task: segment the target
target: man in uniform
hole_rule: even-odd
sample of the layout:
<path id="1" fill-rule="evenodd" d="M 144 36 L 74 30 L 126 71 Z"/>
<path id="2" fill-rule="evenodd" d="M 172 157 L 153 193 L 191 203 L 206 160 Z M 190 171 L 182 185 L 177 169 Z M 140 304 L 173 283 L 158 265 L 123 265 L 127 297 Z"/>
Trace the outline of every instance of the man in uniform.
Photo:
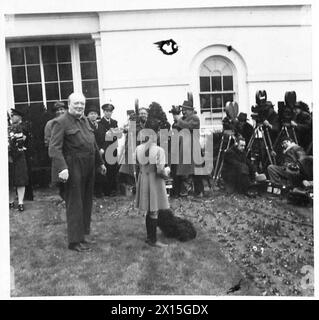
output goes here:
<path id="1" fill-rule="evenodd" d="M 69 97 L 68 102 L 69 110 L 62 116 L 55 120 L 52 126 L 52 133 L 49 145 L 49 155 L 52 159 L 52 181 L 61 181 L 65 183 L 65 193 L 66 211 L 69 249 L 81 252 L 90 250 L 89 244 L 93 244 L 94 240 L 89 240 L 93 192 L 95 171 L 96 166 L 100 166 L 105 175 L 106 169 L 99 154 L 98 148 L 96 144 L 94 134 L 84 114 L 85 102 L 85 96 L 81 93 L 72 93 Z"/>
<path id="2" fill-rule="evenodd" d="M 107 148 L 115 142 L 117 148 L 117 136 L 114 136 L 115 128 L 118 128 L 118 124 L 117 121 L 111 118 L 114 108 L 112 104 L 107 103 L 107 104 L 102 105 L 103 114 L 104 114 L 98 126 L 97 140 L 97 144 L 99 148 L 101 156 L 105 158 Z M 106 163 L 107 172 L 105 181 L 103 183 L 103 191 L 106 196 L 112 196 L 116 194 L 117 188 L 117 184 L 116 179 L 118 168 L 118 161 L 114 164 Z M 113 157 L 117 157 L 117 149 L 115 149 L 113 153 Z M 109 139 L 112 137 L 113 135 L 113 140 Z"/>

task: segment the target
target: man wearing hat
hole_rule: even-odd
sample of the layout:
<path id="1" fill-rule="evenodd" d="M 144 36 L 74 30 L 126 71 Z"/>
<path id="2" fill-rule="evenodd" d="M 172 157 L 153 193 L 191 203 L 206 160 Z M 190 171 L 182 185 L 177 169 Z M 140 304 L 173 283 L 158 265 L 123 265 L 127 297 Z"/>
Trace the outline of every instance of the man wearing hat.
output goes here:
<path id="1" fill-rule="evenodd" d="M 85 116 L 87 117 L 89 124 L 93 131 L 95 136 L 96 142 L 98 139 L 98 127 L 99 123 L 98 119 L 99 115 L 99 108 L 94 105 L 90 105 L 85 108 Z M 98 171 L 100 170 L 96 170 L 95 177 L 94 192 L 95 196 L 99 198 L 102 197 L 103 193 L 103 187 L 105 180 L 105 175 L 103 175 Z"/>
<path id="2" fill-rule="evenodd" d="M 117 137 L 113 134 L 117 131 L 113 129 L 119 128 L 117 121 L 111 118 L 114 108 L 112 104 L 108 103 L 102 105 L 103 116 L 98 126 L 97 141 L 101 156 L 105 160 L 107 148 L 111 146 L 115 148 L 112 156 L 117 157 L 117 144 L 118 146 Z M 116 177 L 118 169 L 118 163 L 112 164 L 106 162 L 107 173 L 103 184 L 103 191 L 106 196 L 112 196 L 116 194 L 117 188 Z M 112 144 L 115 143 L 115 145 Z"/>
<path id="3" fill-rule="evenodd" d="M 282 140 L 283 156 L 283 160 L 281 165 L 269 165 L 267 169 L 271 183 L 278 185 L 290 187 L 297 186 L 302 183 L 302 176 L 300 173 L 300 163 L 306 155 L 304 149 L 298 145 L 291 139 L 291 138 L 287 137 Z"/>
<path id="4" fill-rule="evenodd" d="M 67 109 L 67 106 L 61 101 L 57 101 L 53 106 L 52 110 L 55 114 L 55 118 L 52 119 L 47 122 L 44 129 L 44 143 L 45 147 L 48 148 L 50 140 L 52 131 L 52 126 L 54 121 L 65 113 Z M 57 185 L 59 192 L 60 197 L 64 200 L 64 183 L 58 181 Z M 47 149 L 47 153 L 49 149 Z"/>
<path id="5" fill-rule="evenodd" d="M 245 147 L 246 143 L 244 138 L 241 135 L 236 138 L 235 144 L 225 152 L 224 157 L 224 161 L 222 171 L 222 177 L 225 183 L 226 189 L 230 192 L 236 192 L 248 195 L 249 196 L 255 196 L 254 192 L 250 192 L 249 188 L 256 179 L 257 177 L 260 182 L 266 179 L 265 175 L 258 175 L 255 171 L 250 161 L 247 157 L 245 151 Z"/>
<path id="6" fill-rule="evenodd" d="M 52 109 L 55 115 L 55 118 L 48 121 L 45 126 L 44 131 L 44 143 L 46 147 L 48 147 L 51 136 L 52 126 L 54 120 L 62 115 L 66 112 L 67 108 L 67 106 L 61 101 L 56 101 Z"/>
<path id="7" fill-rule="evenodd" d="M 266 101 L 264 107 L 264 112 L 263 112 L 265 119 L 263 122 L 264 128 L 268 128 L 270 137 L 272 141 L 272 143 L 274 143 L 278 135 L 280 129 L 279 118 L 273 107 L 275 106 L 270 101 Z"/>
<path id="8" fill-rule="evenodd" d="M 298 101 L 294 106 L 293 110 L 294 114 L 293 120 L 291 120 L 291 126 L 295 129 L 299 145 L 305 149 L 308 147 L 312 140 L 312 120 L 309 112 L 308 105 L 301 101 Z"/>
<path id="9" fill-rule="evenodd" d="M 238 120 L 236 127 L 236 133 L 238 133 L 245 138 L 246 146 L 249 142 L 254 130 L 252 125 L 251 124 L 247 122 L 247 114 L 241 112 L 238 116 L 237 118 Z"/>
<path id="10" fill-rule="evenodd" d="M 85 108 L 85 115 L 88 119 L 91 127 L 94 131 L 95 137 L 97 137 L 98 131 L 98 125 L 99 109 L 94 105 L 89 105 L 89 106 Z"/>
<path id="11" fill-rule="evenodd" d="M 194 190 L 195 196 L 202 197 L 204 189 L 202 178 L 203 177 L 195 175 L 195 164 L 193 156 L 193 149 L 200 146 L 199 139 L 200 119 L 195 113 L 192 103 L 189 101 L 184 101 L 182 107 L 182 112 L 184 116 L 176 121 L 176 128 L 189 130 L 190 135 L 182 135 L 182 139 L 180 142 L 180 149 L 179 147 L 180 154 L 179 163 L 177 166 L 176 174 L 182 177 L 181 189 L 180 196 L 187 196 L 188 192 L 187 187 L 189 177 L 192 177 L 193 182 L 194 186 Z M 188 160 L 183 159 L 183 145 L 190 146 L 189 151 L 191 153 L 190 158 L 190 163 L 183 163 Z"/>

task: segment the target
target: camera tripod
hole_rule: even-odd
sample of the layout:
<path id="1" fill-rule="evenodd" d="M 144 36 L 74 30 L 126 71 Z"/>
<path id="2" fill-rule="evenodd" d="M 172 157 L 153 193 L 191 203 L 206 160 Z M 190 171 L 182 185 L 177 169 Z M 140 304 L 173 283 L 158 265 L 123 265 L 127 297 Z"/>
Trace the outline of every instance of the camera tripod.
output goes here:
<path id="1" fill-rule="evenodd" d="M 260 134 L 261 135 L 262 141 L 265 147 L 268 158 L 270 164 L 275 164 L 275 160 L 274 151 L 273 147 L 268 128 L 264 128 L 262 124 L 258 124 L 254 130 L 254 131 L 247 146 L 246 153 L 246 157 L 249 154 L 256 138 L 260 138 Z"/>
<path id="2" fill-rule="evenodd" d="M 225 130 L 223 133 L 221 140 L 218 154 L 214 170 L 213 177 L 213 184 L 219 180 L 220 178 L 221 173 L 223 165 L 224 159 L 225 158 L 221 155 L 224 153 L 229 149 L 231 141 L 235 141 L 234 132 L 230 130 Z M 226 149 L 223 149 L 225 139 L 227 139 Z"/>
<path id="3" fill-rule="evenodd" d="M 291 138 L 289 132 L 288 128 L 292 128 L 291 129 L 295 143 L 298 144 L 298 141 L 294 127 L 290 126 L 289 126 L 286 124 L 285 123 L 282 127 L 280 132 L 278 136 L 275 141 L 274 145 L 274 149 L 276 148 L 278 143 L 286 136 L 286 137 Z"/>

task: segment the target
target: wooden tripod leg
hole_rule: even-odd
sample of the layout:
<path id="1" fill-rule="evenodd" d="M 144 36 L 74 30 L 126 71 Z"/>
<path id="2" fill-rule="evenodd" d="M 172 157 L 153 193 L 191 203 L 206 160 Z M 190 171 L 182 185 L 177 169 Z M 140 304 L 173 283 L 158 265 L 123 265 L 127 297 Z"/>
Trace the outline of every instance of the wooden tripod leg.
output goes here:
<path id="1" fill-rule="evenodd" d="M 263 140 L 266 150 L 268 158 L 271 164 L 273 164 L 273 161 L 271 157 L 267 143 L 265 136 L 265 134 L 263 128 L 261 128 L 261 131 Z"/>
<path id="2" fill-rule="evenodd" d="M 224 134 L 221 139 L 221 141 L 219 150 L 215 166 L 213 176 L 213 180 L 217 179 L 217 174 L 219 165 L 220 155 L 221 157 L 222 148 L 224 140 Z"/>
<path id="3" fill-rule="evenodd" d="M 296 144 L 299 144 L 298 141 L 296 133 L 294 128 L 292 126 L 292 130 L 294 138 Z"/>
<path id="4" fill-rule="evenodd" d="M 271 151 L 270 153 L 272 157 L 273 155 L 274 150 L 273 146 L 269 132 L 268 128 L 266 128 L 267 140 L 268 138 L 270 150 Z M 273 164 L 276 164 L 276 160 L 274 156 L 273 159 Z"/>
<path id="5" fill-rule="evenodd" d="M 246 155 L 247 157 L 248 155 L 251 150 L 253 144 L 256 137 L 256 133 L 257 133 L 258 128 L 257 126 L 254 130 L 254 131 L 251 137 L 247 146 Z"/>
<path id="6" fill-rule="evenodd" d="M 219 169 L 217 175 L 216 180 L 218 181 L 220 179 L 221 173 L 223 167 L 224 159 L 224 155 L 223 155 Z M 230 144 L 232 137 L 233 136 L 229 136 L 226 148 L 224 151 L 225 153 L 229 148 Z"/>

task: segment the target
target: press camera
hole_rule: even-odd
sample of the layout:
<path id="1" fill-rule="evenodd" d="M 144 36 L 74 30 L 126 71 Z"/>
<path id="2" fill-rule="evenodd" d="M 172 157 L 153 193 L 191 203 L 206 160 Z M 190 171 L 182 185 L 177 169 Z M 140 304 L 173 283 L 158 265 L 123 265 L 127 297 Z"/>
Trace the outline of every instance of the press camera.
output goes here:
<path id="1" fill-rule="evenodd" d="M 265 90 L 258 90 L 256 93 L 255 97 L 256 101 L 256 105 L 251 107 L 252 116 L 251 114 L 252 119 L 256 121 L 257 125 L 263 123 L 267 118 L 269 111 L 269 109 L 273 106 L 271 102 L 267 100 L 267 94 Z"/>
<path id="2" fill-rule="evenodd" d="M 279 101 L 278 104 L 278 114 L 281 125 L 290 125 L 291 121 L 294 117 L 294 113 L 293 109 L 296 104 L 296 92 L 294 91 L 287 91 L 285 94 L 284 101 Z"/>
<path id="3" fill-rule="evenodd" d="M 181 106 L 178 106 L 172 105 L 172 109 L 168 112 L 171 113 L 173 114 L 171 115 L 178 115 L 180 114 L 182 110 Z"/>

